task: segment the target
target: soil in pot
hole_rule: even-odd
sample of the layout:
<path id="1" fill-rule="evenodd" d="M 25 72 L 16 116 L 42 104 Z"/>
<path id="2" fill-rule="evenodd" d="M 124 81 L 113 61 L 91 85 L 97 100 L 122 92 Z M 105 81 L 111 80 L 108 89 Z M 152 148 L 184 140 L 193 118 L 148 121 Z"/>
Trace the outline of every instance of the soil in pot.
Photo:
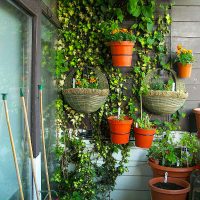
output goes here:
<path id="1" fill-rule="evenodd" d="M 167 189 L 157 187 L 156 185 L 164 182 L 164 177 L 156 177 L 158 178 L 153 178 L 149 180 L 149 186 L 151 190 L 151 192 L 152 200 L 185 200 L 187 199 L 187 195 L 190 190 L 190 184 L 186 181 L 180 179 L 168 177 L 168 183 L 169 185 L 167 187 L 170 185 L 170 187 L 174 187 L 172 188 L 179 186 L 183 188 L 181 189 L 171 189 L 167 188 Z M 175 186 L 176 185 L 178 186 Z"/>
<path id="2" fill-rule="evenodd" d="M 184 187 L 179 185 L 175 183 L 166 182 L 168 183 L 161 182 L 157 182 L 159 183 L 155 183 L 154 186 L 160 188 L 160 189 L 173 190 L 177 190 L 184 189 Z"/>

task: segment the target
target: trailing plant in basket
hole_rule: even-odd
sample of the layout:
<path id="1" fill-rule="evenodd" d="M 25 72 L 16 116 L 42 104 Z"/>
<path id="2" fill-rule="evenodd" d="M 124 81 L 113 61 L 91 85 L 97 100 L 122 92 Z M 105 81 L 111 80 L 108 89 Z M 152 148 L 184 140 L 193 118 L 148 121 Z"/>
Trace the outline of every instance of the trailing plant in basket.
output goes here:
<path id="1" fill-rule="evenodd" d="M 98 87 L 98 81 L 93 72 L 92 71 L 89 75 L 85 74 L 82 74 L 78 69 L 75 77 L 75 87 L 78 88 L 90 88 L 97 89 Z"/>

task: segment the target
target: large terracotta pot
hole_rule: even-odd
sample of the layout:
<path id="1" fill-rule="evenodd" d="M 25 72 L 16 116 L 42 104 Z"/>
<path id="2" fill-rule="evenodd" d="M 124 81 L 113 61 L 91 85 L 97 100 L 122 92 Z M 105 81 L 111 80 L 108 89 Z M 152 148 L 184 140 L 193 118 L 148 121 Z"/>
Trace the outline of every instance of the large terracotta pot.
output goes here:
<path id="1" fill-rule="evenodd" d="M 112 60 L 112 62 L 113 66 L 120 67 L 130 67 L 132 64 L 132 55 L 133 51 L 134 43 L 130 41 L 121 41 L 117 42 L 110 42 L 109 44 L 111 48 Z"/>
<path id="2" fill-rule="evenodd" d="M 198 134 L 197 134 L 200 139 L 200 108 L 195 108 L 194 110 L 193 108 L 193 113 L 195 113 L 196 123 L 197 128 L 198 132 Z"/>
<path id="3" fill-rule="evenodd" d="M 168 176 L 171 177 L 176 178 L 180 178 L 180 179 L 189 181 L 190 176 L 191 172 L 196 168 L 194 167 L 179 168 L 169 167 L 162 166 L 158 164 L 156 164 L 156 163 L 149 160 L 148 163 L 150 166 L 153 172 L 153 176 L 156 177 L 164 176 L 165 172 L 168 172 Z"/>
<path id="4" fill-rule="evenodd" d="M 178 63 L 178 77 L 181 78 L 189 78 L 191 76 L 192 66 L 191 64 L 186 64 Z"/>
<path id="5" fill-rule="evenodd" d="M 125 144 L 129 142 L 129 138 L 132 122 L 133 124 L 133 119 L 129 117 L 124 117 L 124 120 L 121 120 L 117 119 L 117 116 L 110 116 L 109 118 L 108 116 L 108 121 L 111 135 L 111 139 L 112 143 L 117 144 Z"/>
<path id="6" fill-rule="evenodd" d="M 170 178 L 169 176 L 168 181 L 170 183 L 174 183 L 178 185 L 183 187 L 183 189 L 177 190 L 168 190 L 159 188 L 155 186 L 154 185 L 154 184 L 165 181 L 163 177 L 156 177 L 158 178 L 153 178 L 149 180 L 149 186 L 151 190 L 151 192 L 152 200 L 186 200 L 187 198 L 187 194 L 190 190 L 190 184 L 186 181 L 180 179 L 174 178 Z"/>
<path id="7" fill-rule="evenodd" d="M 137 147 L 146 148 L 150 148 L 152 144 L 153 138 L 156 131 L 156 129 L 146 129 L 138 128 L 134 127 L 134 134 L 135 140 L 135 144 Z"/>

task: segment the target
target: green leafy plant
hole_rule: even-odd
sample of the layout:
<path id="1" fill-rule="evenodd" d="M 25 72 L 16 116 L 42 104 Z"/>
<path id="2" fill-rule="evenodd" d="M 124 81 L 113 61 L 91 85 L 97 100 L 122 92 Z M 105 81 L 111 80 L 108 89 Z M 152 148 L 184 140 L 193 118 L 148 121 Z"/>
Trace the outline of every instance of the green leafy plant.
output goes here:
<path id="1" fill-rule="evenodd" d="M 188 64 L 189 64 L 193 63 L 195 59 L 192 53 L 192 50 L 188 50 L 184 48 L 183 48 L 181 44 L 180 43 L 177 47 L 176 55 L 177 55 L 176 61 L 183 64 L 183 65 Z"/>
<path id="2" fill-rule="evenodd" d="M 150 89 L 153 90 L 169 91 L 173 91 L 172 90 L 174 82 L 173 78 L 170 77 L 166 83 L 165 82 L 164 80 L 158 77 L 155 77 L 153 81 L 151 82 Z"/>
<path id="3" fill-rule="evenodd" d="M 149 150 L 148 153 L 148 157 L 155 160 L 158 160 L 160 165 L 174 167 L 183 167 L 194 166 L 196 162 L 197 154 L 199 150 L 199 142 L 196 136 L 187 132 L 185 132 L 181 133 L 181 139 L 176 142 L 174 142 L 174 137 L 172 133 L 173 132 L 167 131 L 164 135 L 162 139 L 158 141 L 155 141 L 152 146 Z"/>
<path id="4" fill-rule="evenodd" d="M 142 118 L 138 118 L 136 121 L 137 124 L 139 128 L 146 129 L 151 129 L 155 126 L 154 125 L 150 120 L 150 116 L 148 114 L 144 113 L 143 114 Z"/>
<path id="5" fill-rule="evenodd" d="M 75 87 L 78 88 L 90 88 L 97 89 L 98 87 L 98 81 L 97 79 L 92 72 L 88 75 L 87 74 L 83 74 L 79 71 L 77 71 L 75 78 Z"/>
<path id="6" fill-rule="evenodd" d="M 118 22 L 119 21 L 108 21 L 110 22 L 105 22 L 101 24 L 101 29 L 106 41 L 135 41 L 136 39 L 135 35 L 133 34 L 132 30 L 129 30 L 125 28 L 120 28 Z"/>

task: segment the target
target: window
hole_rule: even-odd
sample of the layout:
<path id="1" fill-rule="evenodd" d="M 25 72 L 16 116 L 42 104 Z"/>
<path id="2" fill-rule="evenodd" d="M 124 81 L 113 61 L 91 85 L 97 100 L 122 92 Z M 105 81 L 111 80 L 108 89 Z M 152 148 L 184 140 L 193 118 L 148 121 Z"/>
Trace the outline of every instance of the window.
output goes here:
<path id="1" fill-rule="evenodd" d="M 51 71 L 55 66 L 55 55 L 56 57 L 54 46 L 57 34 L 57 31 L 55 26 L 49 22 L 47 18 L 44 16 L 42 16 L 41 39 L 42 51 L 41 74 L 41 81 L 44 89 L 43 90 L 43 97 L 44 119 L 45 133 L 46 149 L 49 172 L 50 178 L 54 171 L 54 166 L 55 162 L 54 161 L 55 157 L 53 153 L 53 149 L 56 143 L 56 138 L 55 115 L 55 102 L 57 95 L 56 88 L 56 84 L 51 72 Z M 46 183 L 46 178 L 43 163 L 42 161 L 42 189 L 43 191 L 47 190 Z"/>
<path id="2" fill-rule="evenodd" d="M 25 90 L 27 104 L 30 111 L 30 94 L 31 72 L 32 27 L 32 17 L 30 16 L 14 4 L 6 1 L 0 1 L 0 28 L 1 26 L 0 36 L 0 93 L 8 93 L 8 106 L 11 124 L 18 161 L 23 184 L 23 188 L 25 196 L 25 199 L 30 199 L 30 184 L 31 186 L 30 177 L 29 164 L 27 152 L 27 142 L 25 136 L 22 109 L 19 92 L 21 87 Z M 0 198 L 5 200 L 10 199 L 18 199 L 19 196 L 18 191 L 18 185 L 13 158 L 6 121 L 5 114 L 3 107 L 3 102 L 2 100 L 0 106 L 1 111 L 0 122 L 0 145 L 1 149 L 0 154 L 1 159 L 0 170 Z"/>

